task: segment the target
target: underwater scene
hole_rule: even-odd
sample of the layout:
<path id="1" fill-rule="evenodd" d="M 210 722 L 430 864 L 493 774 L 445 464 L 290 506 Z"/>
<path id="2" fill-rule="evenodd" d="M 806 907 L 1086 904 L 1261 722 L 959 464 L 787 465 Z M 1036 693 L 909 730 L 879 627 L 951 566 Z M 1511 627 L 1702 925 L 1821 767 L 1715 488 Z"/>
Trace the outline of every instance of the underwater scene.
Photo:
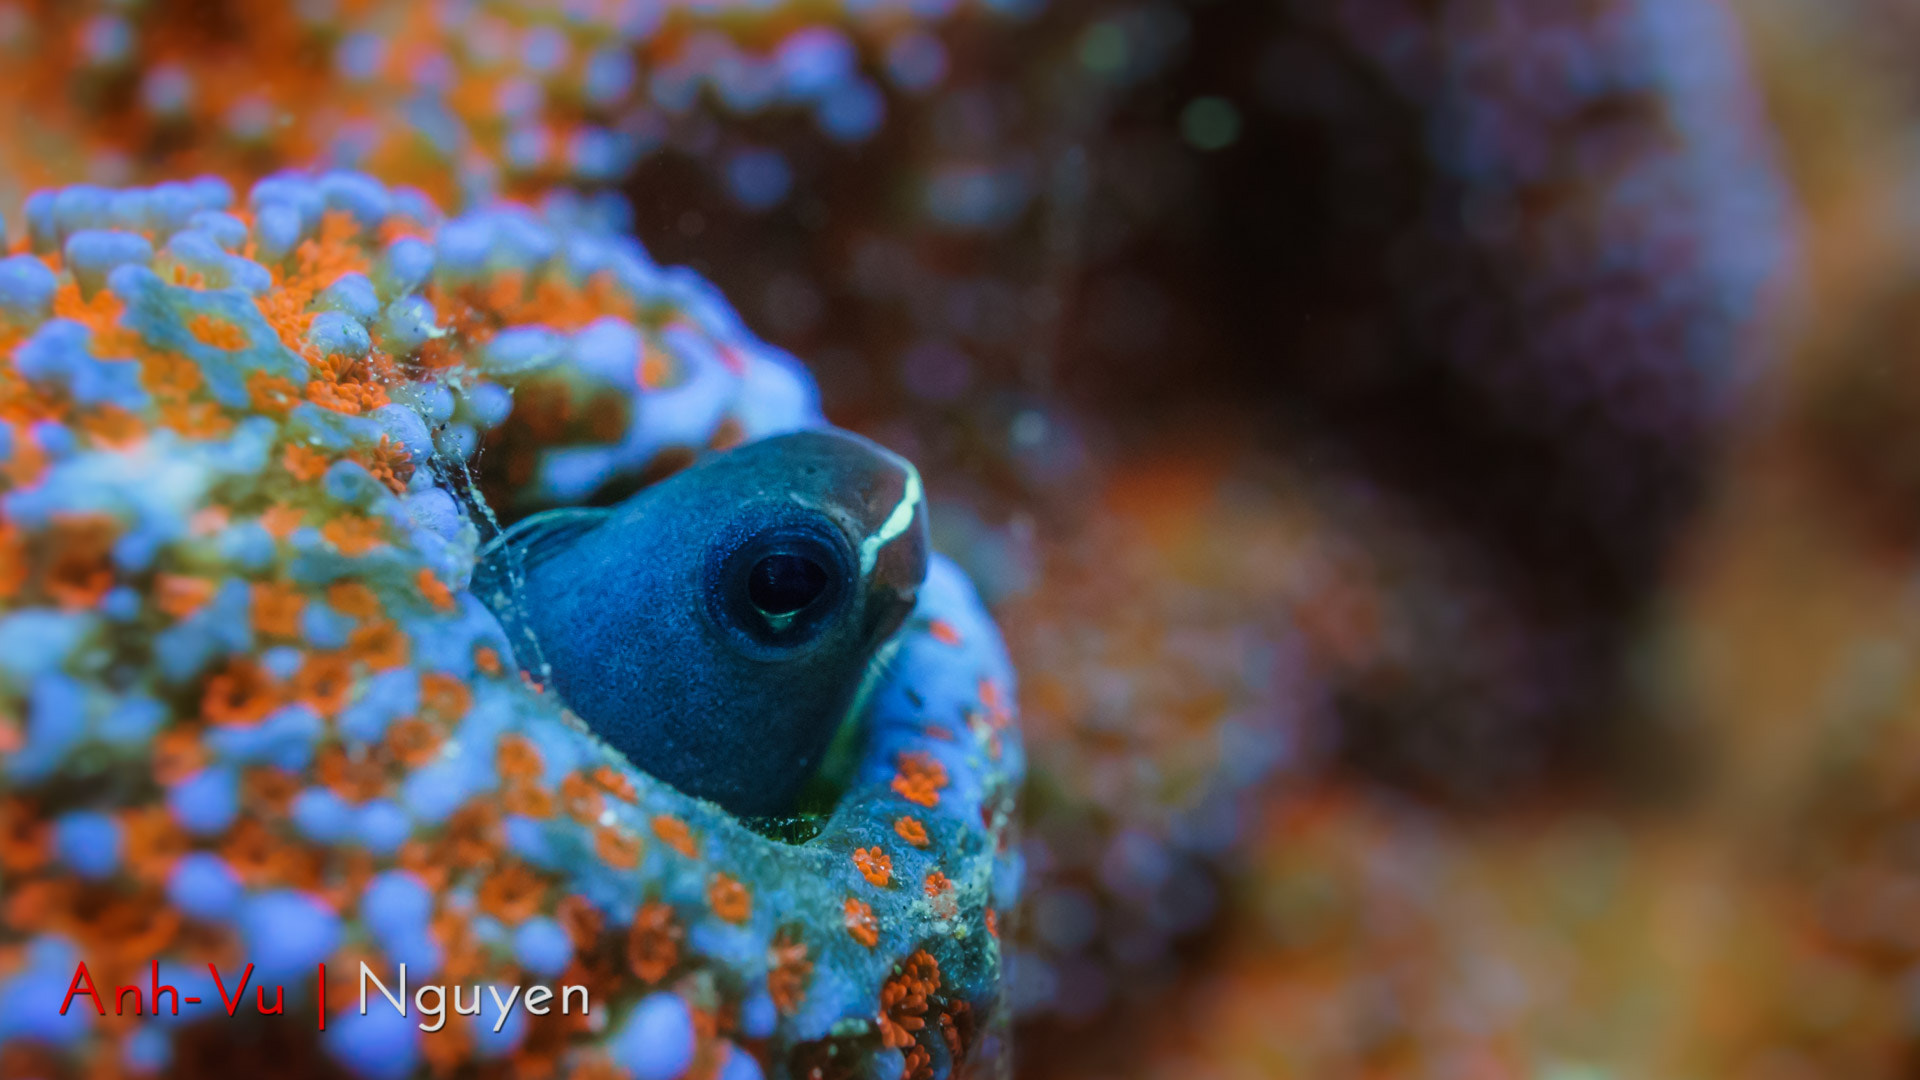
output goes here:
<path id="1" fill-rule="evenodd" d="M 301 1080 L 1909 1080 L 1920 1075 L 1920 364 L 1920 49 L 1920 6 L 1875 0 L 0 0 L 0 1080 L 285 1077 Z"/>

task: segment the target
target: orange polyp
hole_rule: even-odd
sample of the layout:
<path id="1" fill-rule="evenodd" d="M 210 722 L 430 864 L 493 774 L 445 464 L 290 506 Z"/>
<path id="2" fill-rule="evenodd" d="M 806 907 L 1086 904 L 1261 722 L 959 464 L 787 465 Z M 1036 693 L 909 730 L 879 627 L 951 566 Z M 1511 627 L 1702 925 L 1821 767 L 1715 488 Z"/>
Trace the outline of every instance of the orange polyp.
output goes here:
<path id="1" fill-rule="evenodd" d="M 251 617 L 255 631 L 269 637 L 296 639 L 301 636 L 301 617 L 305 609 L 306 597 L 298 588 L 276 582 L 260 582 L 253 585 L 251 591 Z"/>
<path id="2" fill-rule="evenodd" d="M 725 921 L 735 923 L 744 923 L 751 915 L 751 893 L 742 882 L 723 872 L 715 872 L 710 880 L 707 896 L 709 906 L 715 915 Z"/>
<path id="3" fill-rule="evenodd" d="M 663 842 L 689 859 L 697 857 L 697 850 L 691 833 L 686 824 L 677 817 L 663 814 L 654 816 L 651 822 L 652 831 Z"/>
<path id="4" fill-rule="evenodd" d="M 847 897 L 844 904 L 844 926 L 850 936 L 857 942 L 867 948 L 871 949 L 877 946 L 879 938 L 879 927 L 871 906 L 853 897 Z"/>
<path id="5" fill-rule="evenodd" d="M 855 849 L 851 859 L 860 873 L 868 883 L 878 887 L 884 887 L 889 884 L 892 866 L 891 858 L 881 847 L 875 846 L 868 848 Z"/>
<path id="6" fill-rule="evenodd" d="M 342 554 L 351 557 L 365 554 L 384 543 L 385 525 L 380 520 L 349 514 L 341 514 L 322 528 L 322 536 L 336 546 Z"/>
<path id="7" fill-rule="evenodd" d="M 797 1011 L 805 997 L 806 986 L 813 969 L 808 946 L 789 930 L 782 930 L 775 938 L 769 950 L 768 992 L 780 1014 L 790 1015 Z"/>
<path id="8" fill-rule="evenodd" d="M 188 330 L 195 339 L 207 345 L 230 350 L 239 350 L 247 345 L 246 335 L 241 328 L 229 322 L 202 313 L 194 317 L 188 325 Z"/>
<path id="9" fill-rule="evenodd" d="M 679 924 L 671 907 L 659 901 L 650 901 L 641 905 L 628 934 L 626 956 L 630 970 L 644 982 L 651 984 L 661 982 L 678 962 L 680 943 L 684 936 L 684 930 Z"/>
<path id="10" fill-rule="evenodd" d="M 638 865 L 641 848 L 641 842 L 639 838 L 610 826 L 600 826 L 595 831 L 595 851 L 599 858 L 610 866 L 621 869 L 631 869 Z"/>
<path id="11" fill-rule="evenodd" d="M 894 826 L 895 832 L 911 845 L 917 848 L 923 848 L 929 845 L 929 837 L 922 822 L 911 816 L 902 816 L 895 821 Z"/>

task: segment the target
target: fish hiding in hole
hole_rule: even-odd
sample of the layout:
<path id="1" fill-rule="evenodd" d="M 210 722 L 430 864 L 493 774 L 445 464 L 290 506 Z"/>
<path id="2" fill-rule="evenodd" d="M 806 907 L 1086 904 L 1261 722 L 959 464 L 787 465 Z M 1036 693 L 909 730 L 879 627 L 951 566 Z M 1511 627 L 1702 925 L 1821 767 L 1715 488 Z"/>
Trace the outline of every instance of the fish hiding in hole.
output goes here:
<path id="1" fill-rule="evenodd" d="M 707 458 L 610 507 L 554 510 L 529 517 L 504 532 L 483 550 L 474 590 L 506 626 L 523 668 L 546 683 L 593 731 L 641 770 L 743 817 L 791 814 L 876 676 L 928 570 L 929 540 L 920 477 L 910 462 L 857 435 L 816 429 L 765 439 Z"/>

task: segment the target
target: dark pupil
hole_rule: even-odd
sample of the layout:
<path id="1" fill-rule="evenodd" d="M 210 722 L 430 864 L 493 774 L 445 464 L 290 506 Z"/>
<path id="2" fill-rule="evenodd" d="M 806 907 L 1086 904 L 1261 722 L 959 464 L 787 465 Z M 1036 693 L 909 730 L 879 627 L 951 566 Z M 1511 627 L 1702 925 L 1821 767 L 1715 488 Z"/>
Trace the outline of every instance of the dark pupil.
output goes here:
<path id="1" fill-rule="evenodd" d="M 777 552 L 763 558 L 753 566 L 748 579 L 748 596 L 755 607 L 768 616 L 795 614 L 810 605 L 824 592 L 828 580 L 826 570 L 817 563 L 803 556 Z"/>

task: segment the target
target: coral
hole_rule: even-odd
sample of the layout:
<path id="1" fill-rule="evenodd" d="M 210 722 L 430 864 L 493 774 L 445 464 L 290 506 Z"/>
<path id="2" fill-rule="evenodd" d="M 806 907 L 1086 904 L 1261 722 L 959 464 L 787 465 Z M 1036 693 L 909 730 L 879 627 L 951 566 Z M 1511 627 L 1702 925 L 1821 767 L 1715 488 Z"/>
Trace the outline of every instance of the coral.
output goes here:
<path id="1" fill-rule="evenodd" d="M 170 0 L 132 6 L 92 1 L 72 6 L 35 2 L 7 8 L 0 22 L 0 53 L 16 70 L 8 82 L 7 166 L 16 184 L 76 180 L 109 183 L 201 172 L 248 179 L 290 164 L 365 167 L 392 181 L 418 183 L 443 200 L 463 203 L 503 191 L 538 194 L 557 183 L 602 184 L 617 181 L 640 157 L 667 147 L 707 160 L 716 181 L 751 206 L 783 197 L 792 175 L 782 157 L 728 131 L 767 113 L 787 112 L 834 142 L 858 143 L 870 137 L 886 114 L 884 97 L 861 53 L 884 58 L 904 48 L 923 54 L 913 72 L 938 71 L 944 56 L 917 24 L 944 19 L 958 4 L 926 6 L 628 2 L 540 4 L 503 0 L 433 0 L 423 4 L 365 3 L 270 9 Z M 919 86 L 925 76 L 895 75 Z M 717 129 L 716 115 L 736 122 Z"/>
<path id="2" fill-rule="evenodd" d="M 840 804 L 804 844 L 774 839 L 631 768 L 518 671 L 497 621 L 466 591 L 478 544 L 518 507 L 578 501 L 645 481 L 660 460 L 820 421 L 805 373 L 751 336 L 697 277 L 653 265 L 635 245 L 508 206 L 445 220 L 426 198 L 355 174 L 281 175 L 257 183 L 240 206 L 221 182 L 45 192 L 28 201 L 26 238 L 0 266 L 6 584 L 0 639 L 5 950 L 0 952 L 0 1053 L 87 1068 L 245 1068 L 250 1045 L 221 1020 L 139 1028 L 80 1003 L 63 1018 L 52 1010 L 82 960 L 103 991 L 148 975 L 213 1002 L 206 964 L 254 963 L 256 983 L 283 987 L 286 1021 L 262 1020 L 293 1055 L 316 1036 L 326 1062 L 360 1076 L 395 1076 L 511 1058 L 525 1072 L 672 1077 L 738 1058 L 782 1075 L 818 1054 L 848 1064 L 908 1041 L 915 1069 L 948 1072 L 964 1059 L 940 1032 L 994 1008 L 999 967 L 996 910 L 1013 902 L 1015 881 L 1002 853 L 1024 759 L 1008 708 L 1012 678 L 994 628 L 951 563 L 937 563 L 863 718 L 864 751 Z M 391 1012 L 355 1010 L 358 962 L 420 982 L 582 985 L 591 1015 L 522 1015 L 496 1032 L 459 1016 L 431 1036 Z M 950 880 L 958 903 L 935 912 L 915 890 L 883 887 L 886 874 Z M 326 963 L 326 1033 L 292 1018 L 313 1015 L 317 964 Z M 915 973 L 908 1013 L 895 964 Z"/>

